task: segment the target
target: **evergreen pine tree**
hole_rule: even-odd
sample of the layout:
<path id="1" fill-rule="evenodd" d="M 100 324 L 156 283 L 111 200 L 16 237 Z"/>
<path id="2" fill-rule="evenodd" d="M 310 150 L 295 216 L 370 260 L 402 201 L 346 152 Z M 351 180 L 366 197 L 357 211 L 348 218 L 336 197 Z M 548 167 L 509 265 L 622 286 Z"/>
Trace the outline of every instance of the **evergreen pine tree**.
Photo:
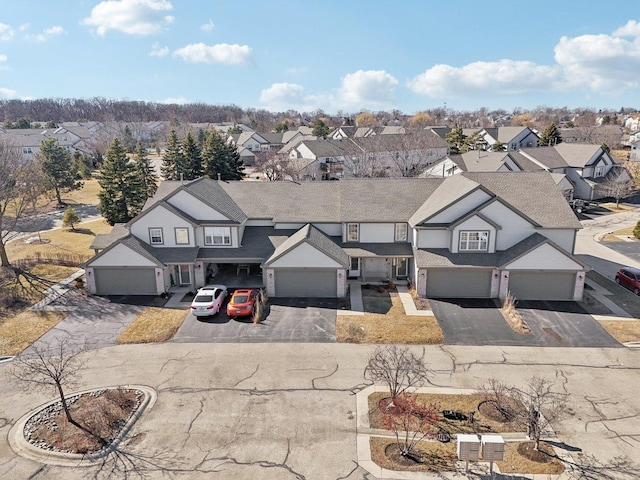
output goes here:
<path id="1" fill-rule="evenodd" d="M 463 132 L 462 128 L 459 127 L 446 134 L 445 139 L 449 143 L 450 147 L 450 154 L 459 154 L 465 152 L 467 149 L 467 136 Z"/>
<path id="2" fill-rule="evenodd" d="M 158 178 L 150 161 L 147 155 L 147 151 L 140 141 L 136 144 L 136 148 L 134 158 L 142 186 L 143 189 L 146 193 L 146 197 L 148 198 L 154 195 L 158 187 L 157 186 Z"/>
<path id="3" fill-rule="evenodd" d="M 184 180 L 192 180 L 201 177 L 203 173 L 203 163 L 201 150 L 191 133 L 188 132 L 182 144 L 182 154 L 184 158 L 184 164 L 185 168 L 184 175 Z"/>
<path id="4" fill-rule="evenodd" d="M 233 144 L 226 143 L 222 136 L 216 131 L 211 131 L 208 135 L 203 148 L 202 155 L 204 167 L 204 174 L 213 179 L 218 179 L 219 174 L 221 180 L 241 180 L 244 176 L 244 165 L 236 148 Z"/>
<path id="5" fill-rule="evenodd" d="M 182 153 L 182 148 L 176 132 L 173 128 L 170 132 L 165 152 L 162 158 L 161 175 L 167 180 L 180 180 L 180 174 L 185 174 L 184 163 L 184 157 Z"/>
<path id="6" fill-rule="evenodd" d="M 42 141 L 40 146 L 40 150 L 36 155 L 40 162 L 40 167 L 45 177 L 48 189 L 54 191 L 58 204 L 62 204 L 61 193 L 70 191 L 80 189 L 83 185 L 78 174 L 72 167 L 72 161 L 71 156 L 68 150 L 60 146 L 56 138 L 49 138 Z"/>
<path id="7" fill-rule="evenodd" d="M 69 227 L 69 225 L 74 232 L 75 230 L 75 225 L 80 223 L 80 219 L 73 208 L 69 205 L 65 211 L 62 223 L 63 227 Z"/>
<path id="8" fill-rule="evenodd" d="M 139 213 L 147 199 L 147 195 L 142 182 L 135 162 L 131 162 L 127 156 L 125 148 L 117 137 L 111 143 L 106 153 L 105 159 L 98 175 L 98 182 L 102 190 L 98 193 L 99 203 L 98 209 L 109 224 L 127 222 Z"/>
<path id="9" fill-rule="evenodd" d="M 538 146 L 554 146 L 562 142 L 562 138 L 560 133 L 555 123 L 551 122 L 545 128 L 542 134 L 538 143 Z"/>

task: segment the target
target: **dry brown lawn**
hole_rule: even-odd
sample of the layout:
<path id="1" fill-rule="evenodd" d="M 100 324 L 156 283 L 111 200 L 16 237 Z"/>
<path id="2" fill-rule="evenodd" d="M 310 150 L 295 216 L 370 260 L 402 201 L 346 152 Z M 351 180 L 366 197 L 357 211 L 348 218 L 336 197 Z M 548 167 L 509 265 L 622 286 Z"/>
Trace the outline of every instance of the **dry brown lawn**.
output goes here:
<path id="1" fill-rule="evenodd" d="M 616 206 L 616 202 L 607 202 L 605 203 L 601 203 L 600 206 L 614 212 L 621 212 L 631 210 L 635 209 L 634 208 L 633 206 L 622 204 L 620 204 Z"/>
<path id="2" fill-rule="evenodd" d="M 564 471 L 564 463 L 556 456 L 555 451 L 551 445 L 544 442 L 540 442 L 540 451 L 548 455 L 541 455 L 545 462 L 539 462 L 533 461 L 525 457 L 518 452 L 518 447 L 522 444 L 517 442 L 507 442 L 505 446 L 504 461 L 495 462 L 501 473 L 506 474 L 518 473 L 521 474 L 535 474 L 558 475 Z M 530 445 L 533 442 L 525 442 Z"/>
<path id="3" fill-rule="evenodd" d="M 456 450 L 456 446 L 454 442 L 444 443 L 429 441 L 420 441 L 416 447 L 416 453 L 422 458 L 422 463 L 400 466 L 391 461 L 385 453 L 388 447 L 394 449 L 396 440 L 391 438 L 370 437 L 370 441 L 371 457 L 374 462 L 381 467 L 391 470 L 412 471 L 418 472 L 423 471 L 436 472 L 445 471 L 450 472 L 455 471 Z"/>
<path id="4" fill-rule="evenodd" d="M 620 242 L 625 241 L 617 236 L 625 236 L 633 238 L 633 230 L 635 226 L 631 226 L 626 228 L 618 230 L 608 234 L 604 235 L 601 239 L 602 242 Z"/>
<path id="5" fill-rule="evenodd" d="M 86 180 L 83 180 L 83 187 L 79 190 L 77 190 L 61 195 L 62 200 L 69 205 L 80 204 L 96 205 L 99 203 L 98 194 L 101 189 L 96 179 L 90 179 Z"/>
<path id="6" fill-rule="evenodd" d="M 105 221 L 100 219 L 78 224 L 75 231 L 67 229 L 58 229 L 44 232 L 39 235 L 44 242 L 29 244 L 25 243 L 25 238 L 20 239 L 10 242 L 7 246 L 7 253 L 10 260 L 37 257 L 54 257 L 61 254 L 78 255 L 87 259 L 93 255 L 93 251 L 89 248 L 96 235 L 110 232 L 112 227 Z"/>
<path id="7" fill-rule="evenodd" d="M 451 410 L 460 412 L 468 416 L 470 412 L 474 412 L 474 422 L 450 420 L 444 418 L 438 422 L 439 426 L 450 434 L 467 433 L 487 434 L 494 433 L 516 432 L 522 429 L 512 424 L 499 422 L 490 419 L 479 412 L 478 407 L 483 400 L 482 396 L 478 394 L 432 394 L 420 393 L 416 395 L 417 401 L 425 405 L 433 404 L 437 406 L 437 410 L 440 414 L 444 410 Z M 380 400 L 389 396 L 388 392 L 375 392 L 368 397 L 369 408 L 369 418 L 371 428 L 384 428 L 382 421 L 382 413 L 378 405 Z"/>
<path id="8" fill-rule="evenodd" d="M 634 342 L 640 342 L 640 320 L 636 319 L 637 320 L 619 321 L 614 321 L 604 320 L 599 322 L 607 331 L 611 336 L 621 343 Z"/>
<path id="9" fill-rule="evenodd" d="M 146 307 L 137 318 L 132 321 L 120 334 L 116 339 L 117 344 L 157 343 L 166 341 L 172 338 L 185 319 L 187 312 L 183 309 L 171 309 L 155 307 Z"/>
<path id="10" fill-rule="evenodd" d="M 43 312 L 26 310 L 16 314 L 9 314 L 0 321 L 0 355 L 17 355 L 39 338 L 45 333 L 59 323 L 68 313 L 66 312 Z"/>
<path id="11" fill-rule="evenodd" d="M 434 316 L 407 316 L 398 295 L 394 293 L 384 293 L 380 294 L 368 292 L 363 288 L 364 315 L 338 315 L 336 322 L 336 334 L 338 342 L 348 343 L 411 344 L 441 344 L 444 340 L 443 334 Z"/>

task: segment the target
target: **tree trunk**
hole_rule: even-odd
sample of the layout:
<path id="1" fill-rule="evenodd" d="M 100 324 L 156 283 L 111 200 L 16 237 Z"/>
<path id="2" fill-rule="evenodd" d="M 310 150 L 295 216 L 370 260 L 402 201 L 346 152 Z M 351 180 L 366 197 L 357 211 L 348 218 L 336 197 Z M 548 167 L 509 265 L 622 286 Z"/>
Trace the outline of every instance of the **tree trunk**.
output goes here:
<path id="1" fill-rule="evenodd" d="M 57 199 L 58 205 L 61 205 L 62 203 L 60 191 L 60 189 L 56 184 L 55 189 L 55 194 Z"/>
<path id="2" fill-rule="evenodd" d="M 2 267 L 11 267 L 6 250 L 4 240 L 0 238 L 0 263 Z"/>
<path id="3" fill-rule="evenodd" d="M 61 401 L 64 412 L 66 417 L 69 422 L 75 425 L 76 424 L 74 420 L 72 418 L 67 404 L 66 401 L 62 387 L 59 383 L 56 383 L 56 387 L 58 391 Z"/>

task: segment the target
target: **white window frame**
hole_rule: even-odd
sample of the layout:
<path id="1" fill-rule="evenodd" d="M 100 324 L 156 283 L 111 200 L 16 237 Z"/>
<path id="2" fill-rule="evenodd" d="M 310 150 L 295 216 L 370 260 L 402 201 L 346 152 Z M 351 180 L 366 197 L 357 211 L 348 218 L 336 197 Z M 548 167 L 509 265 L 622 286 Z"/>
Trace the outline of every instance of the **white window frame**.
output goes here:
<path id="1" fill-rule="evenodd" d="M 189 236 L 189 229 L 186 227 L 176 227 L 174 228 L 175 236 L 175 241 L 176 245 L 187 245 L 190 243 Z M 179 241 L 179 232 L 184 232 L 185 235 L 186 233 L 186 240 L 184 241 Z"/>
<path id="2" fill-rule="evenodd" d="M 480 231 L 475 230 L 473 231 L 460 231 L 459 238 L 459 251 L 470 252 L 488 251 L 489 245 L 489 231 L 484 230 Z"/>
<path id="3" fill-rule="evenodd" d="M 596 166 L 594 169 L 594 178 L 600 177 L 604 176 L 604 166 Z"/>
<path id="4" fill-rule="evenodd" d="M 164 243 L 163 238 L 163 229 L 160 227 L 151 227 L 147 230 L 149 230 L 149 243 L 152 245 L 161 245 Z M 158 240 L 154 240 L 154 238 L 160 239 Z"/>
<path id="5" fill-rule="evenodd" d="M 406 242 L 408 238 L 408 227 L 407 223 L 396 223 L 395 226 L 395 232 L 394 237 L 396 242 Z"/>
<path id="6" fill-rule="evenodd" d="M 357 223 L 347 223 L 346 232 L 346 240 L 349 242 L 358 242 L 359 240 L 359 224 Z M 355 232 L 350 229 L 354 228 Z"/>
<path id="7" fill-rule="evenodd" d="M 205 245 L 210 246 L 229 246 L 232 244 L 231 233 L 231 227 L 217 226 L 219 227 L 204 227 L 204 241 Z M 220 239 L 217 241 L 218 237 Z"/>

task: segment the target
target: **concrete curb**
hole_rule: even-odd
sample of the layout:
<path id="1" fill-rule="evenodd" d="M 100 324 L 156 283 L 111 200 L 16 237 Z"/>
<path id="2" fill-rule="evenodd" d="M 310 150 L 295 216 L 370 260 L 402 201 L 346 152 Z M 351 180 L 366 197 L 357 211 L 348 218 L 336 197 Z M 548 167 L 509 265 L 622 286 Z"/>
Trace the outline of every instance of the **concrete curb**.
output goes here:
<path id="1" fill-rule="evenodd" d="M 157 399 L 157 392 L 150 387 L 139 385 L 119 385 L 90 389 L 72 393 L 68 397 L 108 389 L 123 388 L 139 390 L 144 393 L 144 398 L 138 408 L 109 446 L 98 452 L 86 455 L 50 451 L 39 448 L 29 443 L 24 436 L 24 428 L 28 420 L 43 409 L 60 401 L 57 399 L 46 403 L 31 411 L 19 419 L 9 431 L 8 440 L 11 447 L 16 454 L 41 463 L 62 466 L 89 466 L 102 461 L 114 451 L 122 442 L 145 411 L 153 407 Z"/>

